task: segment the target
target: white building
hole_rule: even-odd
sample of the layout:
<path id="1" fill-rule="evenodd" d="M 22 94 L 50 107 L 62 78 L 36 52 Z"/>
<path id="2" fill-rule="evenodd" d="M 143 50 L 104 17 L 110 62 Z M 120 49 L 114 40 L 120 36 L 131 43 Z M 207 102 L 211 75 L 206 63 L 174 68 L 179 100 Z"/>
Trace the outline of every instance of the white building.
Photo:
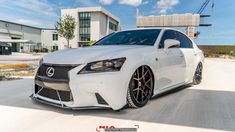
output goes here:
<path id="1" fill-rule="evenodd" d="M 61 17 L 65 16 L 67 14 L 75 18 L 76 24 L 77 24 L 75 30 L 75 36 L 70 42 L 71 47 L 74 48 L 78 47 L 90 41 L 96 41 L 105 36 L 115 31 L 121 30 L 120 29 L 120 20 L 109 12 L 101 7 L 81 7 L 83 8 L 69 9 L 62 9 L 61 12 Z M 67 46 L 67 41 L 63 38 L 59 37 L 60 44 L 59 49 L 62 49 Z"/>
<path id="2" fill-rule="evenodd" d="M 0 21 L 0 42 L 5 42 L 9 43 L 12 47 L 12 52 L 31 52 L 36 49 L 40 49 L 45 48 L 49 50 L 49 51 L 66 48 L 67 44 L 66 40 L 62 37 L 59 37 L 55 29 L 47 29 L 35 27 L 17 23 L 1 20 Z M 112 32 L 120 30 L 120 23 L 119 19 L 104 9 L 100 7 L 82 7 L 84 8 L 70 9 L 61 9 L 61 16 L 68 14 L 75 18 L 76 21 L 75 36 L 70 42 L 72 48 L 75 48 L 88 42 L 92 41 L 96 41 Z"/>
<path id="3" fill-rule="evenodd" d="M 56 30 L 54 29 L 42 29 L 41 32 L 41 43 L 42 47 L 48 49 L 49 51 L 58 50 L 59 44 L 59 36 Z"/>

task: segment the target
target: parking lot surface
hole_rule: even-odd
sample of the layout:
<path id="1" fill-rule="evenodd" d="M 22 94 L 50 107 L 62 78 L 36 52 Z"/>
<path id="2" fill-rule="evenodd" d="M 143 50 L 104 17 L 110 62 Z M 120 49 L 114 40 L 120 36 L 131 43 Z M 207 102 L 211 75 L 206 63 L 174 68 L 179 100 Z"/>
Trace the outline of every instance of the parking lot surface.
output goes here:
<path id="1" fill-rule="evenodd" d="M 143 132 L 182 131 L 198 132 L 199 131 L 235 131 L 235 61 L 220 59 L 206 59 L 205 62 L 203 76 L 203 82 L 199 85 L 191 87 L 182 87 L 163 95 L 157 97 L 153 99 L 143 108 L 135 109 L 125 108 L 119 112 L 108 109 L 104 110 L 80 110 L 74 111 L 57 108 L 32 101 L 29 97 L 32 92 L 33 83 L 33 79 L 25 79 L 13 81 L 4 81 L 0 82 L 0 132 L 50 132 L 48 131 L 59 132 L 65 131 L 74 132 L 86 132 L 99 130 L 99 126 L 130 127 L 139 126 L 138 131 Z"/>

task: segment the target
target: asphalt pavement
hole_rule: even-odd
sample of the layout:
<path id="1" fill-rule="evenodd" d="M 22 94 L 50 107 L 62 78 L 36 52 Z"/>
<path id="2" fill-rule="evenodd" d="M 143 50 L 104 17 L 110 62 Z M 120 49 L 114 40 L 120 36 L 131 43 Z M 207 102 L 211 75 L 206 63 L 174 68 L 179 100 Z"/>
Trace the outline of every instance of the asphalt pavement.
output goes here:
<path id="1" fill-rule="evenodd" d="M 108 109 L 94 110 L 79 110 L 75 111 L 71 110 L 67 110 L 46 105 L 32 101 L 29 97 L 32 92 L 33 83 L 33 79 L 25 79 L 13 81 L 4 81 L 0 82 L 0 132 L 72 132 L 94 132 L 99 129 L 100 126 L 111 127 L 138 127 L 138 132 L 188 131 L 192 132 L 205 131 L 235 131 L 235 61 L 220 59 L 206 59 L 205 62 L 203 76 L 203 80 L 201 84 L 193 87 L 182 87 L 152 99 L 145 107 L 137 109 L 125 108 L 119 112 Z"/>

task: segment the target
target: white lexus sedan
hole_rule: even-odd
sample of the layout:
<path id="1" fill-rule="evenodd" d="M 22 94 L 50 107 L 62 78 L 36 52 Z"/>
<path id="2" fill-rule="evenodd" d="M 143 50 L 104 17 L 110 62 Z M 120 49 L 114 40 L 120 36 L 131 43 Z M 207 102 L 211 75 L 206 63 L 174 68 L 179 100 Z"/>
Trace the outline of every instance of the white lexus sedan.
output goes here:
<path id="1" fill-rule="evenodd" d="M 204 58 L 202 52 L 192 40 L 183 33 L 174 29 L 162 28 L 140 29 L 121 31 L 111 34 L 103 38 L 90 47 L 66 49 L 51 53 L 45 56 L 40 62 L 40 66 L 36 72 L 35 79 L 34 91 L 31 97 L 37 101 L 64 108 L 77 109 L 106 107 L 117 111 L 127 105 L 134 108 L 138 108 L 146 105 L 150 98 L 156 95 L 183 85 L 195 85 L 200 83 L 202 79 L 202 71 Z"/>

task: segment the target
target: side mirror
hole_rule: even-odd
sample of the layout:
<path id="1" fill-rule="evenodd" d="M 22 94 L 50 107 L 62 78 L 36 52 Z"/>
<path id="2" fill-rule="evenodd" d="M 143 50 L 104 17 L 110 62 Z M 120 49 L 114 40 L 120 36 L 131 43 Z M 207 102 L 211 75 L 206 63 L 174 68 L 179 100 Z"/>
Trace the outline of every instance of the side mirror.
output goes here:
<path id="1" fill-rule="evenodd" d="M 168 39 L 164 41 L 164 49 L 166 52 L 168 48 L 169 50 L 169 48 L 174 46 L 175 47 L 179 47 L 180 45 L 180 41 L 173 39 Z"/>

